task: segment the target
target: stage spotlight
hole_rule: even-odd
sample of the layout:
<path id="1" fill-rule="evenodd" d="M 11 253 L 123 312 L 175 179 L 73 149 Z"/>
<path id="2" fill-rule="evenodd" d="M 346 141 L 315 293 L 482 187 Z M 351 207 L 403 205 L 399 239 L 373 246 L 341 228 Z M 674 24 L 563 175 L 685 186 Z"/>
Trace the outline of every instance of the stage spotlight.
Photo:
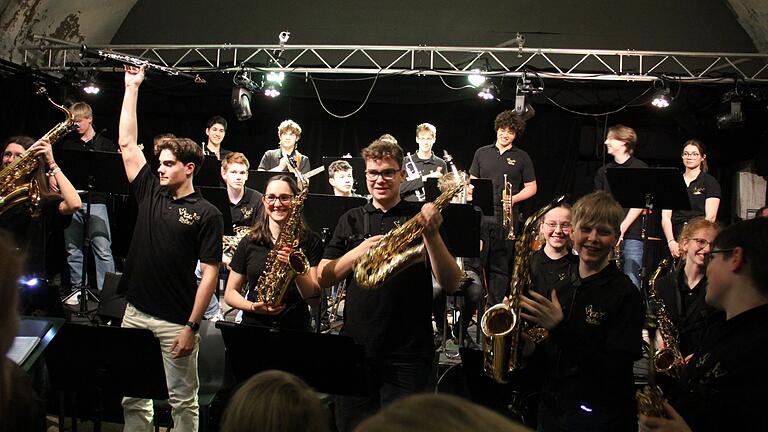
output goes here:
<path id="1" fill-rule="evenodd" d="M 240 121 L 244 121 L 252 117 L 250 102 L 251 104 L 252 95 L 251 91 L 243 87 L 235 86 L 232 90 L 231 104 L 238 120 Z"/>
<path id="2" fill-rule="evenodd" d="M 84 84 L 82 88 L 85 93 L 95 95 L 99 93 L 100 89 L 97 84 L 93 81 L 89 81 Z"/>
<path id="3" fill-rule="evenodd" d="M 658 108 L 665 108 L 669 107 L 671 100 L 669 95 L 669 91 L 665 88 L 656 93 L 651 103 L 654 106 Z"/>
<path id="4" fill-rule="evenodd" d="M 19 280 L 20 284 L 31 288 L 38 286 L 40 284 L 40 280 L 38 278 L 34 277 L 31 277 L 27 278 L 23 278 Z"/>
<path id="5" fill-rule="evenodd" d="M 274 98 L 280 95 L 280 93 L 279 86 L 274 84 L 270 84 L 264 88 L 264 95 L 269 97 Z"/>
<path id="6" fill-rule="evenodd" d="M 497 90 L 493 83 L 488 82 L 483 84 L 479 87 L 479 91 L 477 94 L 481 99 L 486 100 L 491 100 L 496 98 L 496 94 Z"/>
<path id="7" fill-rule="evenodd" d="M 486 80 L 485 76 L 482 75 L 482 69 L 477 68 L 471 70 L 472 73 L 468 76 L 468 80 L 471 85 L 475 87 L 481 86 Z"/>
<path id="8" fill-rule="evenodd" d="M 274 83 L 280 85 L 282 85 L 282 83 L 285 77 L 285 75 L 283 71 L 277 72 L 272 71 L 267 73 L 265 78 L 267 83 Z"/>

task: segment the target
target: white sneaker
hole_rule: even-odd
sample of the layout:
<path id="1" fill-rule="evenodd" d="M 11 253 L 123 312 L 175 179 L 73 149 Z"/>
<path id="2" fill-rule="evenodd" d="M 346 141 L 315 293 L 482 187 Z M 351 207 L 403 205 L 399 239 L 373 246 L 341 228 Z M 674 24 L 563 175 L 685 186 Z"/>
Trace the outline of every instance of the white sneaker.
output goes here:
<path id="1" fill-rule="evenodd" d="M 65 302 L 66 305 L 74 306 L 79 305 L 80 293 L 78 292 L 73 292 L 73 293 L 69 295 Z"/>

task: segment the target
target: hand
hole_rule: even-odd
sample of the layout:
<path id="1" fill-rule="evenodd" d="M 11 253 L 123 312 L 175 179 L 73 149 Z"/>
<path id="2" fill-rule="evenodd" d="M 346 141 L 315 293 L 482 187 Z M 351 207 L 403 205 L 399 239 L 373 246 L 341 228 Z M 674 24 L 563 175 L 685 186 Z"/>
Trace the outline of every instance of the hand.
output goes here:
<path id="1" fill-rule="evenodd" d="M 272 315 L 276 315 L 282 312 L 285 308 L 285 304 L 274 306 L 269 305 L 264 302 L 252 302 L 251 305 L 251 312 L 261 314 Z"/>
<path id="2" fill-rule="evenodd" d="M 357 253 L 356 254 L 358 257 L 363 255 L 371 248 L 378 244 L 383 237 L 383 235 L 375 235 L 377 236 L 372 236 L 366 239 L 359 245 L 355 249 Z"/>
<path id="3" fill-rule="evenodd" d="M 41 138 L 30 147 L 30 151 L 34 154 L 38 156 L 43 156 L 47 164 L 48 163 L 54 162 L 54 159 L 50 142 L 47 138 Z"/>
<path id="4" fill-rule="evenodd" d="M 280 160 L 278 167 L 282 170 L 284 170 L 290 166 L 290 163 L 287 157 L 287 156 L 284 155 Z"/>
<path id="5" fill-rule="evenodd" d="M 665 413 L 669 418 L 649 417 L 641 414 L 638 419 L 639 432 L 657 431 L 662 432 L 691 432 L 690 428 L 684 420 L 668 402 L 663 402 Z"/>
<path id="6" fill-rule="evenodd" d="M 534 299 L 524 296 L 521 299 L 521 306 L 530 314 L 521 313 L 521 316 L 525 319 L 535 323 L 549 330 L 554 329 L 563 319 L 563 312 L 555 290 L 553 289 L 551 295 L 551 300 L 531 290 L 528 294 Z"/>
<path id="7" fill-rule="evenodd" d="M 139 87 L 143 81 L 145 77 L 145 72 L 146 66 L 137 67 L 133 66 L 126 65 L 124 66 L 125 72 L 125 87 Z"/>
<path id="8" fill-rule="evenodd" d="M 428 203 L 423 205 L 417 219 L 420 225 L 424 228 L 423 233 L 423 237 L 431 237 L 438 235 L 439 229 L 443 221 L 441 213 L 437 209 L 434 204 Z"/>
<path id="9" fill-rule="evenodd" d="M 289 262 L 289 258 L 292 252 L 291 248 L 287 246 L 285 246 L 279 250 L 278 253 L 277 257 L 278 261 L 282 262 L 283 263 L 287 263 Z"/>
<path id="10" fill-rule="evenodd" d="M 184 327 L 174 340 L 170 351 L 173 355 L 174 359 L 190 355 L 194 350 L 196 342 L 195 332 L 188 326 L 184 326 Z"/>
<path id="11" fill-rule="evenodd" d="M 679 245 L 677 241 L 673 240 L 672 240 L 668 242 L 668 246 L 671 254 L 674 258 L 679 258 L 680 254 Z"/>

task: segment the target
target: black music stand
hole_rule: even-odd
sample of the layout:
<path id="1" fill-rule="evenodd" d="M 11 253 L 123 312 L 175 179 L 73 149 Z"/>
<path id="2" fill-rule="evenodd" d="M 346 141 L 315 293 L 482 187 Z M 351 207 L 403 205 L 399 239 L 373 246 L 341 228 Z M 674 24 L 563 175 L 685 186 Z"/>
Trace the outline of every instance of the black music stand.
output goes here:
<path id="1" fill-rule="evenodd" d="M 334 161 L 341 160 L 348 162 L 352 167 L 354 184 L 353 188 L 360 193 L 365 194 L 367 190 L 365 175 L 366 164 L 364 158 L 360 157 L 323 156 L 321 157 L 321 165 L 326 167 L 326 171 Z M 315 193 L 333 194 L 333 190 L 326 177 L 321 181 L 310 181 L 310 192 Z"/>
<path id="2" fill-rule="evenodd" d="M 86 191 L 87 207 L 83 225 L 83 252 L 82 275 L 80 286 L 70 296 L 79 291 L 80 297 L 78 315 L 85 317 L 96 310 L 88 310 L 87 304 L 89 295 L 98 303 L 97 297 L 87 287 L 88 261 L 91 255 L 92 249 L 89 229 L 92 204 L 91 199 L 92 192 L 128 195 L 129 187 L 122 158 L 120 153 L 93 151 L 59 150 L 57 154 L 59 164 L 67 169 L 67 176 L 70 181 L 77 189 Z"/>
<path id="3" fill-rule="evenodd" d="M 438 197 L 439 197 L 441 193 L 438 187 L 438 178 L 433 177 L 429 177 L 424 181 L 425 199 L 426 202 L 430 202 L 434 201 Z"/>
<path id="4" fill-rule="evenodd" d="M 233 373 L 238 383 L 242 383 L 258 372 L 273 369 L 281 370 L 297 375 L 319 392 L 343 395 L 364 396 L 368 393 L 364 370 L 364 347 L 354 343 L 351 337 L 345 336 L 286 330 L 238 324 L 219 320 L 215 326 L 221 330 L 228 358 L 231 364 Z"/>
<path id="5" fill-rule="evenodd" d="M 648 246 L 647 225 L 647 214 L 654 209 L 690 210 L 690 205 L 685 184 L 679 170 L 675 168 L 608 168 L 606 172 L 607 178 L 612 195 L 624 208 L 640 208 L 645 209 L 641 216 L 641 236 L 643 243 L 643 253 L 640 270 L 641 291 L 646 297 L 646 306 L 648 307 L 645 258 Z"/>
<path id="6" fill-rule="evenodd" d="M 205 200 L 206 200 L 216 207 L 222 213 L 224 226 L 223 235 L 234 235 L 232 218 L 231 216 L 229 196 L 226 188 L 218 187 L 196 186 Z"/>
<path id="7" fill-rule="evenodd" d="M 492 180 L 488 179 L 473 178 L 470 181 L 473 187 L 473 204 L 479 207 L 485 216 L 494 216 L 495 210 Z"/>
<path id="8" fill-rule="evenodd" d="M 458 257 L 478 257 L 480 254 L 480 228 L 482 215 L 479 209 L 472 204 L 465 204 L 451 203 L 442 211 L 443 219 L 443 223 L 442 228 L 446 245 L 453 256 Z"/>
<path id="9" fill-rule="evenodd" d="M 222 187 L 224 184 L 221 174 L 221 162 L 214 156 L 205 156 L 202 164 L 200 168 L 193 178 L 194 186 L 217 187 Z"/>
<path id="10" fill-rule="evenodd" d="M 249 175 L 246 181 L 246 186 L 252 189 L 254 189 L 262 193 L 266 192 L 265 191 L 265 186 L 267 181 L 272 177 L 278 175 L 287 175 L 292 177 L 296 180 L 296 176 L 290 172 L 277 172 L 269 171 L 253 170 L 249 170 Z"/>
<path id="11" fill-rule="evenodd" d="M 52 389 L 60 392 L 62 405 L 66 393 L 95 395 L 97 402 L 94 424 L 94 430 L 99 431 L 106 395 L 166 400 L 168 395 L 160 343 L 150 330 L 100 326 L 92 326 L 69 323 L 65 323 L 48 347 L 45 354 Z M 60 425 L 63 425 L 63 404 L 59 409 Z M 73 415 L 73 424 L 76 423 L 77 411 Z"/>

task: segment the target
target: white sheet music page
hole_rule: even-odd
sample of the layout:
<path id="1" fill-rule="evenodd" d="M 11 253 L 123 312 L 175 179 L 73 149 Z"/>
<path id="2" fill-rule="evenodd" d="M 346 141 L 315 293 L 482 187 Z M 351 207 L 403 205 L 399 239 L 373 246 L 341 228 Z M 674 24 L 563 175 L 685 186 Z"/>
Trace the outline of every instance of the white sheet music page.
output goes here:
<path id="1" fill-rule="evenodd" d="M 14 342 L 7 354 L 8 358 L 18 365 L 22 364 L 42 340 L 38 337 L 22 336 L 16 336 Z"/>

